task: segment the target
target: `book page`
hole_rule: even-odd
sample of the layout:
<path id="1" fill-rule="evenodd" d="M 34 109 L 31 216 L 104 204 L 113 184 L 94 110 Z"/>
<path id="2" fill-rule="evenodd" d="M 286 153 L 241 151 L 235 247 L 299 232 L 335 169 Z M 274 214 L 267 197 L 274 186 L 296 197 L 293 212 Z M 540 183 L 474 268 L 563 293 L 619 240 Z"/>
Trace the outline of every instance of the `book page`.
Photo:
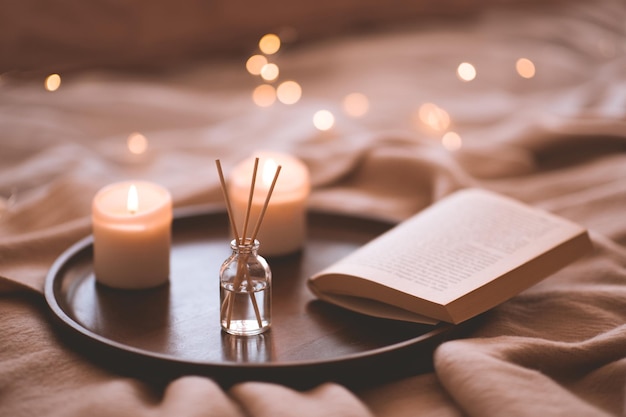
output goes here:
<path id="1" fill-rule="evenodd" d="M 446 304 L 498 277 L 522 263 L 550 249 L 569 237 L 578 234 L 582 229 L 574 224 L 504 197 L 480 190 L 463 190 L 426 209 L 358 250 L 324 272 L 350 273 L 439 304 Z"/>

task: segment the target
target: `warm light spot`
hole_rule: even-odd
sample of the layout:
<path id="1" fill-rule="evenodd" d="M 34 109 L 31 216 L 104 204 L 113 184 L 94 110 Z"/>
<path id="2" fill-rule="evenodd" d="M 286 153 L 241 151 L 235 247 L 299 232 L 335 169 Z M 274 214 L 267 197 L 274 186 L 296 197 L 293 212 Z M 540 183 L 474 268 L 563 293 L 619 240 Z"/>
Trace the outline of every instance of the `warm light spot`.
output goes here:
<path id="1" fill-rule="evenodd" d="M 46 90 L 51 92 L 55 91 L 60 87 L 61 83 L 61 78 L 59 74 L 51 74 L 46 78 L 45 83 L 45 88 Z"/>
<path id="2" fill-rule="evenodd" d="M 260 75 L 262 69 L 268 62 L 266 57 L 262 55 L 252 55 L 246 62 L 246 68 L 249 73 L 253 75 Z"/>
<path id="3" fill-rule="evenodd" d="M 355 117 L 360 117 L 364 115 L 368 112 L 369 108 L 369 101 L 367 97 L 363 94 L 359 93 L 351 93 L 344 97 L 343 102 L 343 108 L 346 113 L 350 116 Z"/>
<path id="4" fill-rule="evenodd" d="M 462 144 L 462 140 L 460 136 L 455 132 L 448 132 L 444 134 L 441 140 L 442 144 L 447 150 L 451 151 L 455 151 L 461 148 Z"/>
<path id="5" fill-rule="evenodd" d="M 132 184 L 129 189 L 128 193 L 127 202 L 127 209 L 130 214 L 135 214 L 138 210 L 139 203 L 138 200 L 138 194 L 136 186 Z"/>
<path id="6" fill-rule="evenodd" d="M 529 79 L 534 77 L 535 73 L 535 67 L 534 63 L 530 60 L 526 58 L 519 58 L 516 63 L 516 69 L 519 75 L 524 78 Z"/>
<path id="7" fill-rule="evenodd" d="M 335 120 L 334 116 L 330 111 L 326 110 L 319 110 L 314 114 L 313 119 L 313 123 L 316 128 L 323 131 L 329 130 L 334 124 Z"/>
<path id="8" fill-rule="evenodd" d="M 148 142 L 146 137 L 140 133 L 135 132 L 130 134 L 127 140 L 127 145 L 130 152 L 137 155 L 142 154 L 146 151 L 148 146 Z"/>
<path id="9" fill-rule="evenodd" d="M 275 34 L 266 34 L 260 39 L 259 43 L 259 47 L 262 52 L 268 55 L 274 54 L 280 49 L 281 43 L 280 38 Z"/>
<path id="10" fill-rule="evenodd" d="M 471 64 L 466 62 L 463 62 L 458 66 L 457 71 L 457 77 L 463 81 L 471 81 L 475 79 L 477 74 L 476 71 L 475 67 Z"/>
<path id="11" fill-rule="evenodd" d="M 279 77 L 279 69 L 277 65 L 273 63 L 268 63 L 262 67 L 261 72 L 260 74 L 263 79 L 267 81 L 272 81 Z"/>
<path id="12" fill-rule="evenodd" d="M 269 107 L 275 102 L 276 98 L 276 91 L 274 87 L 270 85 L 264 84 L 256 87 L 253 92 L 253 100 L 256 105 L 260 107 Z"/>
<path id="13" fill-rule="evenodd" d="M 289 105 L 297 103 L 300 99 L 302 94 L 302 90 L 300 85 L 294 81 L 286 81 L 277 86 L 277 97 L 279 101 L 285 104 Z"/>
<path id="14" fill-rule="evenodd" d="M 269 158 L 264 162 L 261 170 L 262 176 L 262 181 L 264 185 L 268 188 L 270 187 L 273 181 L 276 172 L 278 167 L 277 163 L 273 159 Z"/>
<path id="15" fill-rule="evenodd" d="M 432 103 L 425 103 L 420 106 L 418 113 L 419 120 L 425 125 L 436 131 L 445 131 L 449 127 L 450 123 L 450 119 L 449 115 L 445 110 L 438 106 Z"/>

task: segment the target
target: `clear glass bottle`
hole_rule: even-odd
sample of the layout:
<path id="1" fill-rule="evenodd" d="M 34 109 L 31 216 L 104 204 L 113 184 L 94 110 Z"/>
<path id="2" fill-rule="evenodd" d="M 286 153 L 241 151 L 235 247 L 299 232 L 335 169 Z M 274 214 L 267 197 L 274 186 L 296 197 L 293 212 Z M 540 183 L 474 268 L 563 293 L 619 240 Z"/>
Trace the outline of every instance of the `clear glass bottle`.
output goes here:
<path id="1" fill-rule="evenodd" d="M 258 240 L 251 242 L 249 238 L 239 245 L 234 238 L 230 244 L 233 253 L 225 260 L 220 269 L 220 320 L 222 329 L 230 334 L 243 336 L 260 334 L 269 329 L 271 322 L 271 270 L 265 259 L 258 254 L 259 244 Z"/>

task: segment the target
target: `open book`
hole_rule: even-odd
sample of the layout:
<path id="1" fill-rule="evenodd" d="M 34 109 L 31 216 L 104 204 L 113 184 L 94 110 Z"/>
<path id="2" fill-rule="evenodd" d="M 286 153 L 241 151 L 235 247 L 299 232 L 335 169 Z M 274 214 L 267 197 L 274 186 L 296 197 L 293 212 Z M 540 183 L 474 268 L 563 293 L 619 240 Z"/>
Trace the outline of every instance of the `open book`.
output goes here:
<path id="1" fill-rule="evenodd" d="M 456 192 L 437 202 L 373 240 L 324 270 L 309 278 L 308 286 L 318 298 L 349 309 L 373 316 L 431 324 L 441 321 L 459 323 L 488 310 L 536 283 L 587 253 L 591 248 L 591 242 L 585 229 L 567 220 L 501 195 L 480 189 L 465 189 Z"/>

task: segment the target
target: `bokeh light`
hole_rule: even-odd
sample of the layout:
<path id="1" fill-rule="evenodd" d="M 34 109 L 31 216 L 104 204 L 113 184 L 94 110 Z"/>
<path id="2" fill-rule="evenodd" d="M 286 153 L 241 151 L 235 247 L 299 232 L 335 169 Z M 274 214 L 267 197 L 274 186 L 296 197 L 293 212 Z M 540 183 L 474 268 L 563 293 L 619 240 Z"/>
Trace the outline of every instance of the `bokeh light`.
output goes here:
<path id="1" fill-rule="evenodd" d="M 246 62 L 246 68 L 249 73 L 253 75 L 260 75 L 263 67 L 268 64 L 268 60 L 265 56 L 256 54 L 250 57 Z"/>
<path id="2" fill-rule="evenodd" d="M 260 74 L 262 78 L 266 81 L 273 81 L 277 79 L 279 75 L 279 68 L 276 64 L 272 63 L 268 63 L 261 68 L 261 72 Z"/>
<path id="3" fill-rule="evenodd" d="M 450 117 L 447 111 L 433 103 L 428 102 L 421 105 L 418 111 L 418 117 L 421 123 L 436 131 L 441 132 L 447 130 L 450 125 Z"/>
<path id="4" fill-rule="evenodd" d="M 275 102 L 276 98 L 276 89 L 271 85 L 263 84 L 256 87 L 253 91 L 252 97 L 255 104 L 260 107 L 269 107 Z"/>
<path id="5" fill-rule="evenodd" d="M 451 131 L 444 134 L 441 140 L 443 147 L 450 151 L 455 151 L 461 148 L 462 144 L 462 140 L 459 134 Z"/>
<path id="6" fill-rule="evenodd" d="M 278 86 L 276 91 L 278 100 L 284 104 L 290 105 L 296 103 L 300 100 L 302 93 L 301 86 L 297 82 L 293 81 L 285 81 Z"/>
<path id="7" fill-rule="evenodd" d="M 55 91 L 60 87 L 61 83 L 61 78 L 59 74 L 50 74 L 45 80 L 45 88 L 46 90 L 51 92 Z"/>
<path id="8" fill-rule="evenodd" d="M 364 94 L 360 93 L 352 93 L 345 96 L 342 103 L 343 110 L 350 116 L 355 117 L 362 117 L 368 112 L 369 108 L 369 100 Z"/>
<path id="9" fill-rule="evenodd" d="M 148 140 L 143 134 L 136 132 L 130 134 L 127 140 L 127 145 L 130 152 L 137 155 L 145 153 L 148 147 Z"/>
<path id="10" fill-rule="evenodd" d="M 330 111 L 326 110 L 319 110 L 314 114 L 313 119 L 313 124 L 317 129 L 322 131 L 326 131 L 332 128 L 335 122 L 334 115 Z"/>
<path id="11" fill-rule="evenodd" d="M 276 53 L 280 49 L 281 43 L 280 38 L 275 34 L 266 34 L 260 39 L 259 44 L 259 49 L 265 54 L 270 55 Z"/>
<path id="12" fill-rule="evenodd" d="M 457 68 L 457 75 L 459 79 L 466 82 L 471 81 L 475 79 L 477 74 L 475 67 L 471 64 L 467 62 L 462 62 Z"/>
<path id="13" fill-rule="evenodd" d="M 524 78 L 529 79 L 535 77 L 535 67 L 534 63 L 530 60 L 526 58 L 521 58 L 516 61 L 516 70 L 519 75 Z"/>

